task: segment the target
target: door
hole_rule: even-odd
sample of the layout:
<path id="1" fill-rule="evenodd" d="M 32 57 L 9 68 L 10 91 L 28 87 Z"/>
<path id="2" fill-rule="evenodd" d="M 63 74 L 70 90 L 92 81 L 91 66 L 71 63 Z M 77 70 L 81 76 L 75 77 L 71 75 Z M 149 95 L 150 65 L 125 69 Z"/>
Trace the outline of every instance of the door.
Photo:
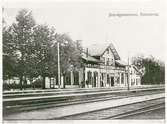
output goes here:
<path id="1" fill-rule="evenodd" d="M 114 86 L 114 77 L 111 77 L 111 86 Z"/>
<path id="2" fill-rule="evenodd" d="M 94 73 L 93 86 L 93 87 L 97 87 L 97 84 L 98 80 L 97 82 L 98 76 L 98 72 L 94 72 Z"/>
<path id="3" fill-rule="evenodd" d="M 107 84 L 110 85 L 110 81 L 109 74 L 107 74 Z"/>

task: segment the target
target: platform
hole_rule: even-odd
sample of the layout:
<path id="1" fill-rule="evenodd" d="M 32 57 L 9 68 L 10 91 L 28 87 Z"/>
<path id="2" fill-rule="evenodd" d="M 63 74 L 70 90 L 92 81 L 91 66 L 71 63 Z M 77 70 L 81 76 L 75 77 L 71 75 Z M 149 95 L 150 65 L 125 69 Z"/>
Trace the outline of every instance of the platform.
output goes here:
<path id="1" fill-rule="evenodd" d="M 165 93 L 161 93 L 159 94 L 149 95 L 141 96 L 131 97 L 119 99 L 113 100 L 109 100 L 96 102 L 88 103 L 73 105 L 66 106 L 60 107 L 56 107 L 45 109 L 39 110 L 35 110 L 26 112 L 22 112 L 9 115 L 5 116 L 4 119 L 5 120 L 9 120 L 7 119 L 14 120 L 29 120 L 29 119 L 33 120 L 44 119 L 44 120 L 49 119 L 58 118 L 64 116 L 66 116 L 74 114 L 81 113 L 85 112 L 98 110 L 107 108 L 112 107 L 114 107 L 128 104 L 140 102 L 147 100 L 150 100 L 159 98 L 163 98 L 165 97 Z"/>
<path id="2" fill-rule="evenodd" d="M 64 92 L 68 91 L 66 92 L 73 91 L 88 91 L 97 90 L 95 91 L 103 89 L 120 90 L 121 89 L 127 89 L 127 87 L 107 87 L 109 88 L 103 87 L 99 87 L 101 88 L 73 88 L 57 89 L 36 89 L 32 90 L 34 89 L 21 90 L 5 91 L 3 91 L 3 94 L 10 94 L 25 93 L 32 93 L 47 92 Z M 130 89 L 143 88 L 159 87 L 165 87 L 165 85 L 142 85 L 138 86 L 134 86 L 130 87 Z"/>

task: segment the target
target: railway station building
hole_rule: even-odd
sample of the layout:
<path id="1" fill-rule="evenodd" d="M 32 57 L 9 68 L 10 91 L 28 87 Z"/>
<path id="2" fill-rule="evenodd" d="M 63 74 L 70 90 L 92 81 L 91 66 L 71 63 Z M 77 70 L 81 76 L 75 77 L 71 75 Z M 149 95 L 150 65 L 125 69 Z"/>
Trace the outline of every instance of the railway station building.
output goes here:
<path id="1" fill-rule="evenodd" d="M 125 62 L 121 61 L 120 57 L 117 52 L 115 48 L 112 43 L 111 44 L 107 44 L 99 45 L 95 44 L 90 46 L 85 50 L 87 51 L 83 53 L 83 57 L 82 58 L 85 64 L 83 69 L 84 75 L 85 87 L 107 87 L 122 86 L 126 86 L 127 84 L 127 77 L 126 66 L 127 64 Z"/>
<path id="2" fill-rule="evenodd" d="M 140 74 L 135 67 L 136 66 L 129 66 L 128 70 L 128 65 L 124 62 L 122 61 L 113 44 L 111 43 L 109 44 L 105 44 L 101 45 L 95 44 L 90 46 L 83 50 L 82 57 L 83 67 L 78 71 L 70 71 L 65 77 L 61 77 L 61 86 L 62 88 L 65 84 L 65 88 L 79 88 L 77 87 L 83 88 L 104 87 L 125 87 L 128 85 L 128 81 L 130 82 L 129 86 L 136 86 L 141 84 L 141 76 Z M 58 87 L 57 82 L 55 78 L 47 79 L 46 77 L 46 88 L 56 88 Z M 135 73 L 127 73 L 131 70 Z"/>

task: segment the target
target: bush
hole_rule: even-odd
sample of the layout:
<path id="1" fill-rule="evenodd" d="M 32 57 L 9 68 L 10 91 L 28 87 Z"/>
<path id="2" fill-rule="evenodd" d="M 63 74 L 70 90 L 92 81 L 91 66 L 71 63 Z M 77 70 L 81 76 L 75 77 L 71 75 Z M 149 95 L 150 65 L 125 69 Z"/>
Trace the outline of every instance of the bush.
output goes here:
<path id="1" fill-rule="evenodd" d="M 8 84 L 7 83 L 3 83 L 3 90 L 10 90 L 10 88 Z"/>
<path id="2" fill-rule="evenodd" d="M 20 84 L 16 84 L 12 83 L 12 84 L 3 83 L 3 90 L 7 90 L 16 89 L 20 89 Z M 23 89 L 32 88 L 33 88 L 34 85 L 32 84 L 23 84 Z M 35 82 L 35 88 L 41 88 L 41 86 L 40 82 Z"/>
<path id="3" fill-rule="evenodd" d="M 20 85 L 18 84 L 11 83 L 13 84 L 11 84 L 3 83 L 3 90 L 8 90 L 15 89 L 19 89 L 20 87 Z"/>
<path id="4" fill-rule="evenodd" d="M 32 87 L 35 88 L 42 88 L 42 80 L 38 79 L 32 83 Z"/>

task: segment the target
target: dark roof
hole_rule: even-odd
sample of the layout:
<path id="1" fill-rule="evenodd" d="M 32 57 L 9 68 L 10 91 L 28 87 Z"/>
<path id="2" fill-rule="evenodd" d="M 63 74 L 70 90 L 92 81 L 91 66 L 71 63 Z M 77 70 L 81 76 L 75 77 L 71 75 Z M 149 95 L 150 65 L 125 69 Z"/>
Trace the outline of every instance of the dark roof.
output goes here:
<path id="1" fill-rule="evenodd" d="M 127 63 L 121 60 L 115 60 L 116 64 L 119 66 L 127 66 Z"/>
<path id="2" fill-rule="evenodd" d="M 94 44 L 90 46 L 88 46 L 88 51 L 91 56 L 99 56 L 103 55 L 103 54 L 107 48 L 110 48 L 114 56 L 115 60 L 120 60 L 120 57 L 117 52 L 115 48 L 112 43 L 108 44 L 104 43 L 105 44 Z"/>
<path id="3" fill-rule="evenodd" d="M 101 61 L 89 55 L 87 57 L 86 53 L 82 53 L 82 59 L 83 59 L 90 62 L 101 63 Z"/>

